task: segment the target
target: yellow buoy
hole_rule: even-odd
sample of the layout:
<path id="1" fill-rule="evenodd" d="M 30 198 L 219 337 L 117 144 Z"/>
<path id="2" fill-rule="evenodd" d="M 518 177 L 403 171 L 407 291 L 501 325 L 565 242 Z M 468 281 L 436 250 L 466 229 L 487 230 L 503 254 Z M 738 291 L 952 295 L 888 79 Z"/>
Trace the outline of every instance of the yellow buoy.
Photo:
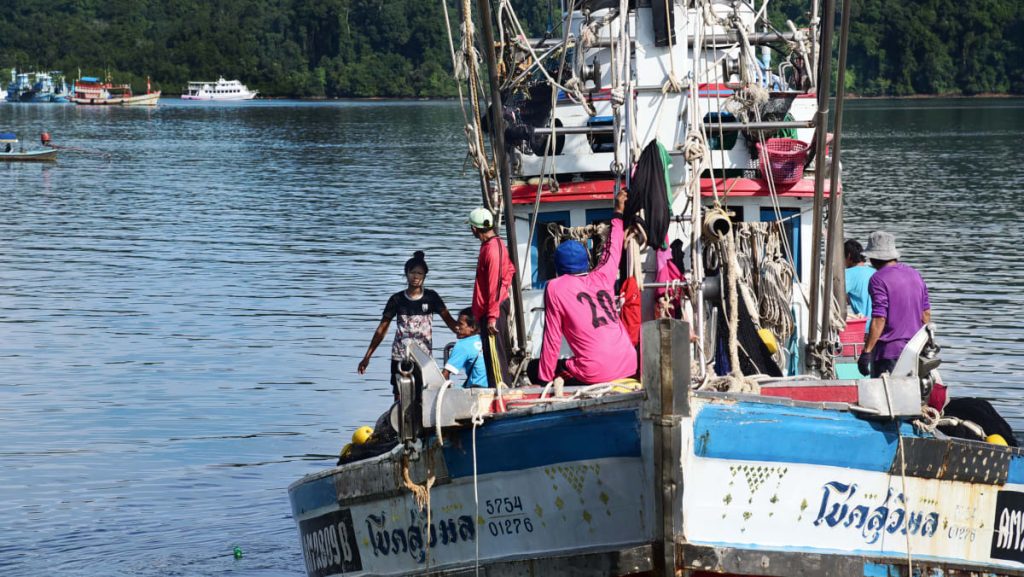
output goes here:
<path id="1" fill-rule="evenodd" d="M 366 426 L 362 426 L 355 431 L 352 436 L 352 443 L 355 445 L 361 445 L 367 442 L 372 435 L 373 431 L 372 427 Z"/>
<path id="2" fill-rule="evenodd" d="M 340 457 L 343 458 L 347 457 L 350 453 L 351 452 L 352 444 L 350 443 L 345 445 L 342 449 L 340 453 Z"/>
<path id="3" fill-rule="evenodd" d="M 771 354 L 775 354 L 779 349 L 778 344 L 773 333 L 768 328 L 763 328 L 756 331 L 768 349 Z"/>
<path id="4" fill-rule="evenodd" d="M 990 434 L 985 440 L 989 443 L 1005 446 L 1009 446 L 1007 442 L 1001 435 L 997 434 Z"/>

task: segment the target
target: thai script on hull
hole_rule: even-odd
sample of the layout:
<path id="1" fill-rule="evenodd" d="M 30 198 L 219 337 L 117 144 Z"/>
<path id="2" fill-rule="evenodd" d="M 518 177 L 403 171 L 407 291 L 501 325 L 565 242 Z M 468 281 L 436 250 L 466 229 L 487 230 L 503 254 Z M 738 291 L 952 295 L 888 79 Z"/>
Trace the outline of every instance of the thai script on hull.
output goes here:
<path id="1" fill-rule="evenodd" d="M 471 516 L 463 515 L 456 518 L 432 519 L 428 529 L 425 515 L 416 510 L 410 510 L 410 521 L 407 527 L 388 528 L 388 516 L 383 512 L 379 515 L 368 515 L 365 521 L 373 554 L 377 557 L 404 554 L 408 554 L 420 564 L 426 561 L 426 547 L 424 543 L 424 532 L 429 533 L 429 547 L 448 546 L 460 542 L 471 542 L 475 540 L 475 525 Z"/>
<path id="2" fill-rule="evenodd" d="M 850 528 L 858 530 L 867 544 L 875 544 L 883 533 L 932 537 L 938 529 L 940 517 L 936 511 L 907 511 L 905 495 L 889 488 L 883 501 L 871 503 L 867 495 L 862 494 L 858 496 L 858 488 L 856 484 L 844 484 L 837 481 L 824 484 L 820 508 L 813 525 L 820 526 Z"/>

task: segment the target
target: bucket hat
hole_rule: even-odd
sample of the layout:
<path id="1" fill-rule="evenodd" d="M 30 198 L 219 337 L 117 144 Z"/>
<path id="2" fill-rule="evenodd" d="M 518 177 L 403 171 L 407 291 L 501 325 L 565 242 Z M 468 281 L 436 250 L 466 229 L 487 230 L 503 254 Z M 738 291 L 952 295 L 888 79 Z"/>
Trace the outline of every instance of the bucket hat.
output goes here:
<path id="1" fill-rule="evenodd" d="M 481 207 L 472 210 L 467 221 L 465 221 L 474 228 L 481 229 L 491 229 L 494 225 L 494 218 L 490 210 Z"/>
<path id="2" fill-rule="evenodd" d="M 866 257 L 870 259 L 885 261 L 894 260 L 900 258 L 900 253 L 895 246 L 895 240 L 893 235 L 884 231 L 874 231 L 869 237 L 868 244 L 862 254 Z"/>

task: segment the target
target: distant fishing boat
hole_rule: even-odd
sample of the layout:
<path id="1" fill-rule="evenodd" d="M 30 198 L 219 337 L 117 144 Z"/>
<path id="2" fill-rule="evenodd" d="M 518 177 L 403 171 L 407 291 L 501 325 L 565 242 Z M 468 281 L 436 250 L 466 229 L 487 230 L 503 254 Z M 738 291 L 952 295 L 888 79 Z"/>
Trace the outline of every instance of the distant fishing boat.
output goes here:
<path id="1" fill-rule="evenodd" d="M 74 83 L 72 92 L 71 101 L 79 105 L 108 105 L 131 106 L 156 106 L 162 91 L 151 91 L 149 80 L 147 78 L 147 93 L 139 95 L 133 94 L 130 84 L 112 84 L 109 79 L 102 81 L 96 77 L 82 77 Z"/>
<path id="2" fill-rule="evenodd" d="M 15 133 L 9 132 L 0 133 L 0 161 L 56 161 L 58 150 L 50 148 L 25 150 L 22 146 L 20 150 L 16 148 L 19 142 Z"/>
<path id="3" fill-rule="evenodd" d="M 238 80 L 226 80 L 221 76 L 216 82 L 190 81 L 186 90 L 180 97 L 186 100 L 206 100 L 225 101 L 250 100 L 256 97 L 258 91 L 249 89 Z"/>
<path id="4" fill-rule="evenodd" d="M 67 103 L 69 90 L 63 75 L 60 71 L 19 73 L 12 68 L 11 75 L 11 82 L 8 86 L 4 97 L 8 102 L 23 103 Z"/>

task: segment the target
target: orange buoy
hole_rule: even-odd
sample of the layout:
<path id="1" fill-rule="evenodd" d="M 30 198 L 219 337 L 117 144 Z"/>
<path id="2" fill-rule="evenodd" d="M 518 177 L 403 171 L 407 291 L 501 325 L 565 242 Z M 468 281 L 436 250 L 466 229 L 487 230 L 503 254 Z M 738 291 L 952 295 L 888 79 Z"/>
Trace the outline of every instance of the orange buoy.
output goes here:
<path id="1" fill-rule="evenodd" d="M 50 144 L 51 138 L 49 133 L 44 131 L 40 134 L 40 138 L 41 144 L 45 146 L 49 146 Z"/>

